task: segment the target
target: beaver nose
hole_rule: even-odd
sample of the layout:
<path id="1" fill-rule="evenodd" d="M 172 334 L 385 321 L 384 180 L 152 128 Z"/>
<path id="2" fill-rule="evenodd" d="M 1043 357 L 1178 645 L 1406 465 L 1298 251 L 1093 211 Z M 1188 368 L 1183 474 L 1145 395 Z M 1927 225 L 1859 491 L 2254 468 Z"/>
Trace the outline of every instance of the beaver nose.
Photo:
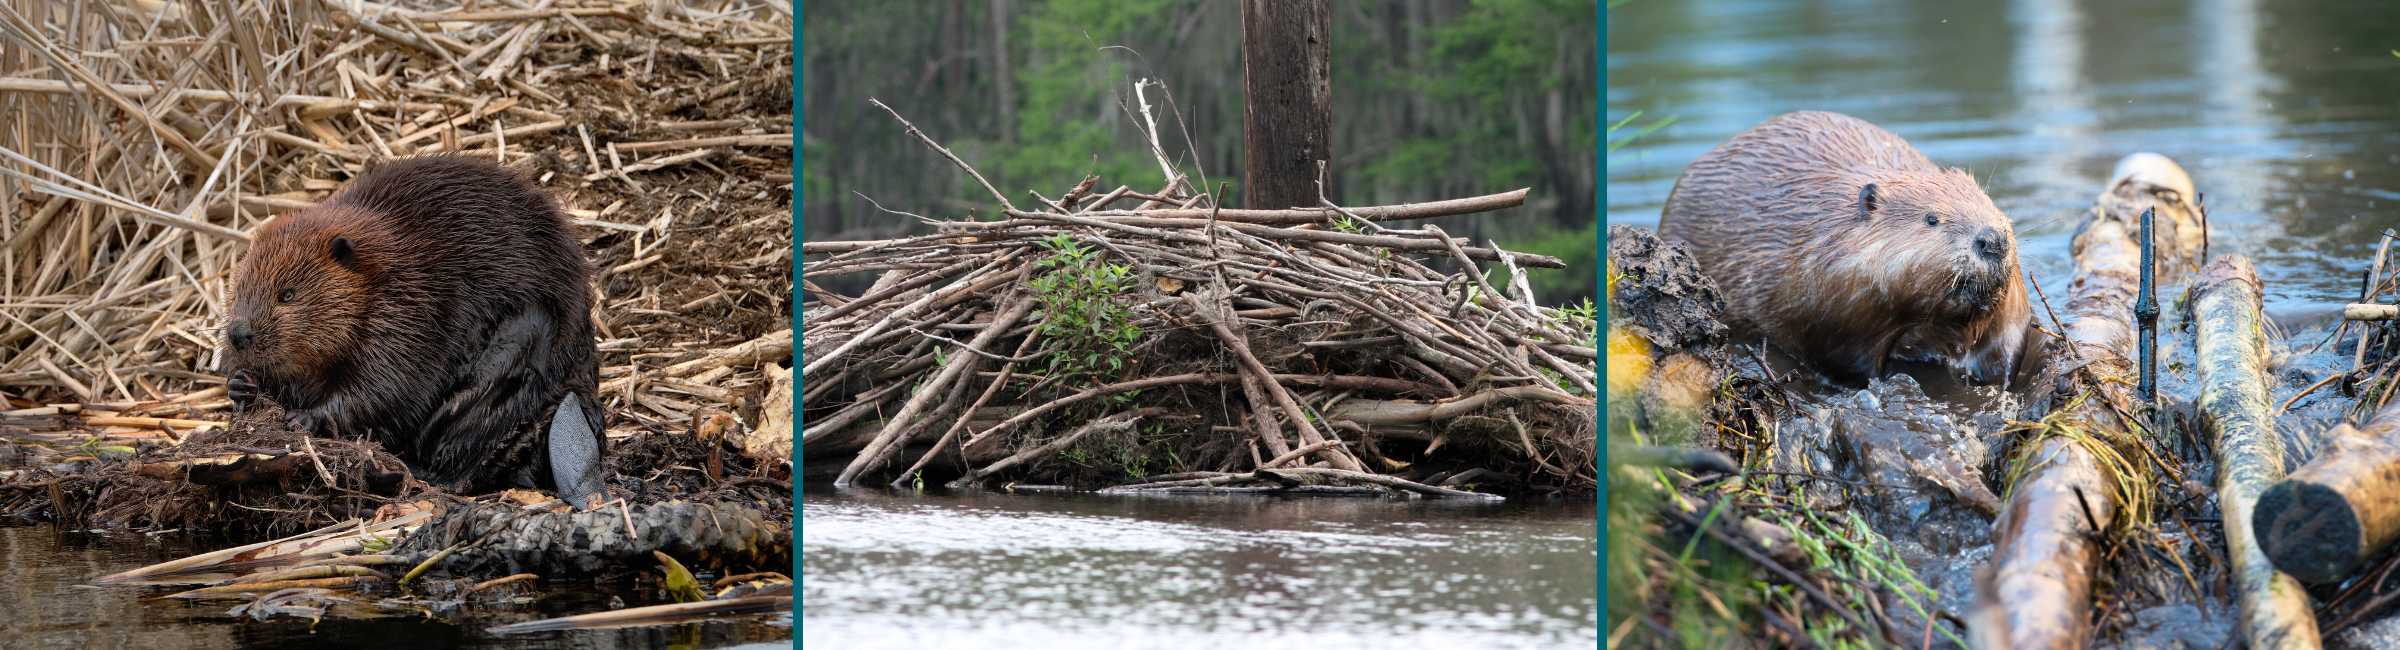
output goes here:
<path id="1" fill-rule="evenodd" d="M 247 348 L 253 343 L 255 336 L 249 321 L 245 318 L 235 318 L 227 325 L 227 337 L 236 348 Z"/>
<path id="2" fill-rule="evenodd" d="M 1977 254 L 1994 262 L 1999 262 L 2007 255 L 2009 247 L 2009 240 L 2007 236 L 1995 229 L 1986 227 L 1980 230 L 1974 238 L 1974 246 Z"/>

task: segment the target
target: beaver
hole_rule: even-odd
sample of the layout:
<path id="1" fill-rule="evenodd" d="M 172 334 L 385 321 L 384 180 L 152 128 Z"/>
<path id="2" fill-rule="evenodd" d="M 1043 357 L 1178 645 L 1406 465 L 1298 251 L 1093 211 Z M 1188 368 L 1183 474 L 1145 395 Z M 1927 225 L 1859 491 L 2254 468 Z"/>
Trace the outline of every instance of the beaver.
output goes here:
<path id="1" fill-rule="evenodd" d="M 1852 384 L 1884 374 L 1889 361 L 1935 362 L 1963 372 L 1973 384 L 2008 383 L 2027 362 L 2032 315 L 2017 262 L 2011 223 L 1965 171 L 1940 168 L 1898 136 L 1855 117 L 1807 110 L 1776 117 L 1709 151 L 1687 167 L 1669 194 L 1658 234 L 1689 245 L 1701 268 L 1716 281 L 1730 303 L 1725 319 L 1740 341 L 1764 339 L 1836 382 Z"/>
<path id="2" fill-rule="evenodd" d="M 264 396 L 287 410 L 291 427 L 316 435 L 371 439 L 404 460 L 418 478 L 454 490 L 480 491 L 516 487 L 554 489 L 574 504 L 600 489 L 600 459 L 606 447 L 596 393 L 598 370 L 589 279 L 593 272 L 570 222 L 550 195 L 514 172 L 480 159 L 443 155 L 404 159 L 374 166 L 320 206 L 275 218 L 259 229 L 232 279 L 220 370 L 239 409 Z"/>

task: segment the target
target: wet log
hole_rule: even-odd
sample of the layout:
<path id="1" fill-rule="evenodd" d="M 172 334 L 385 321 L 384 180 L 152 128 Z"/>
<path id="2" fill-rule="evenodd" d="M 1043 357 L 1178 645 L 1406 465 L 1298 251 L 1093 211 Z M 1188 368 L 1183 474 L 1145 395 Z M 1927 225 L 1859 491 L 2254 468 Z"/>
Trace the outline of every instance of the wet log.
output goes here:
<path id="1" fill-rule="evenodd" d="M 1652 467 L 1670 467 L 1688 470 L 1717 472 L 1725 474 L 1740 474 L 1743 470 L 1731 458 L 1716 450 L 1673 446 L 1661 446 L 1611 443 L 1608 448 L 1608 461 L 1613 465 L 1628 465 Z"/>
<path id="2" fill-rule="evenodd" d="M 640 607 L 519 623 L 489 628 L 492 634 L 513 634 L 580 629 L 592 629 L 676 623 L 704 620 L 708 617 L 767 613 L 792 610 L 793 598 L 788 595 L 778 596 L 757 596 Z"/>
<path id="3" fill-rule="evenodd" d="M 2354 321 L 2387 321 L 2400 319 L 2400 305 L 2388 305 L 2365 303 L 2353 303 L 2344 306 L 2342 313 L 2344 319 Z"/>
<path id="4" fill-rule="evenodd" d="M 2059 406 L 2044 418 L 2044 426 L 2016 443 L 2012 496 L 1997 522 L 1988 584 L 1978 588 L 1973 634 L 2014 649 L 2082 648 L 2090 636 L 2092 575 L 2098 565 L 2099 536 L 2128 506 L 2126 497 L 2146 494 L 2144 482 L 2120 483 L 2109 466 L 2122 469 L 2128 460 L 2101 441 L 2125 436 L 2135 427 L 2119 415 L 2142 412 L 2128 385 L 2138 372 L 2131 360 L 2135 347 L 2134 301 L 2141 277 L 2138 215 L 2155 207 L 2155 223 L 2173 230 L 2156 234 L 2158 268 L 2180 268 L 2195 251 L 2185 243 L 2202 235 L 2189 179 L 2173 162 L 2154 154 L 2136 154 L 2124 160 L 2072 242 L 2075 271 L 2061 329 L 2067 345 L 2054 346 L 2034 387 Z"/>
<path id="5" fill-rule="evenodd" d="M 2315 583 L 2335 581 L 2349 576 L 2363 561 L 2400 540 L 2400 403 L 2386 406 L 2361 427 L 2342 425 L 2327 433 L 2325 446 L 2314 460 L 2263 491 L 2248 520 L 2266 555 L 2281 570 L 2300 580 Z"/>
<path id="6" fill-rule="evenodd" d="M 2319 648 L 2316 622 L 2300 582 L 2278 571 L 2262 551 L 2250 523 L 2252 507 L 2263 491 L 2280 476 L 2283 465 L 2280 438 L 2274 431 L 2266 377 L 2267 350 L 2261 314 L 2260 284 L 2248 259 L 2230 254 L 2207 265 L 2195 283 L 2192 301 L 2201 385 L 2200 408 L 2204 425 L 2214 432 L 2218 470 L 2217 490 L 2240 615 L 2240 631 L 2250 648 Z"/>

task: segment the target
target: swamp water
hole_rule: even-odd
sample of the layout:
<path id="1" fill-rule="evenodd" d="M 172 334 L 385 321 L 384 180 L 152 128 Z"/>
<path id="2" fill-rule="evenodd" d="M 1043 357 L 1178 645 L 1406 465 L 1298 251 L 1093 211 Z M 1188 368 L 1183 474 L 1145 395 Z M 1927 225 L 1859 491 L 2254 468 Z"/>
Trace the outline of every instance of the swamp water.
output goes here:
<path id="1" fill-rule="evenodd" d="M 1392 647 L 1593 648 L 1598 642 L 1597 510 L 1591 498 L 1517 498 L 1499 504 L 1422 499 L 1178 495 L 1142 496 L 1084 494 L 847 490 L 809 484 L 802 493 L 801 643 L 849 650 L 947 648 L 1295 648 Z"/>
<path id="2" fill-rule="evenodd" d="M 1676 121 L 1607 155 L 1607 222 L 1654 229 L 1664 201 L 1685 164 L 1727 139 L 1775 115 L 1801 109 L 1851 114 L 1900 134 L 1938 164 L 1968 170 L 2016 222 L 2021 267 L 2063 310 L 2073 230 L 2120 157 L 2145 150 L 2170 156 L 2191 174 L 2208 207 L 2212 254 L 2249 255 L 2263 280 L 2266 307 L 2288 330 L 2272 340 L 2271 401 L 2279 406 L 2319 379 L 2352 366 L 2353 337 L 2319 348 L 2329 332 L 2324 320 L 2295 317 L 2355 300 L 2381 233 L 2400 224 L 2400 65 L 2389 36 L 2400 31 L 2400 7 L 2387 2 L 2222 0 L 2020 0 L 1934 3 L 1899 0 L 1637 0 L 1607 11 L 1607 122 L 1613 124 L 1641 111 L 1613 140 L 1671 115 Z M 1856 434 L 1852 456 L 1907 457 L 1931 442 L 1942 456 L 1974 461 L 1998 450 L 2001 421 L 2018 417 L 2009 403 L 1932 391 L 1957 402 L 1930 399 L 1912 382 L 1886 382 L 1866 391 L 1807 397 L 1799 418 L 1779 423 L 1800 450 L 1835 451 L 1827 433 Z M 1918 489 L 1853 502 L 1939 596 L 1942 610 L 1964 612 L 1974 569 L 1988 559 L 1990 521 L 1923 479 Z M 2232 613 L 2223 599 L 2122 612 L 2120 627 L 2099 645 L 2118 648 L 2215 648 L 2227 645 Z M 2302 400 L 2278 419 L 2289 467 L 2304 462 L 2350 401 L 2327 389 Z M 2160 394 L 2185 410 L 2197 394 L 2189 335 L 2162 332 Z M 2335 637 L 2333 647 L 2400 647 L 2400 622 L 2389 618 Z M 1868 462 L 1848 475 L 1881 483 L 1940 469 Z M 2187 524 L 2213 543 L 2217 523 L 2195 516 Z M 2214 482 L 2206 462 L 2191 462 L 2187 479 Z M 2193 508 L 2214 517 L 2214 501 Z M 2170 306 L 2161 328 L 2178 323 Z"/>
<path id="3" fill-rule="evenodd" d="M 284 615 L 262 622 L 227 614 L 238 601 L 212 600 L 197 602 L 155 598 L 190 586 L 87 586 L 92 578 L 191 555 L 225 545 L 200 546 L 179 535 L 153 539 L 137 534 L 63 533 L 53 524 L 0 525 L 0 648 L 138 648 L 164 650 L 208 650 L 238 648 L 461 648 L 534 649 L 539 648 L 624 649 L 788 648 L 792 632 L 788 616 L 771 623 L 753 619 L 635 628 L 493 635 L 486 629 L 511 623 L 667 602 L 651 590 L 626 587 L 545 587 L 546 595 L 520 607 L 486 607 L 486 614 L 428 619 L 413 611 L 336 604 L 318 624 Z"/>

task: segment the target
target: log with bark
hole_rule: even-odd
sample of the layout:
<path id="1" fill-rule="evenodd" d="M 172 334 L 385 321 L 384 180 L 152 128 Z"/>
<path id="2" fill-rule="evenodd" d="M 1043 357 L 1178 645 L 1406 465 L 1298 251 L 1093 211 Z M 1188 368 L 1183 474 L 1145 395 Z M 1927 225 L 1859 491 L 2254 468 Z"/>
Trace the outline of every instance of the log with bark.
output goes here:
<path id="1" fill-rule="evenodd" d="M 2400 402 L 2386 406 L 2362 426 L 2339 425 L 2327 434 L 2319 456 L 2262 492 L 2248 520 L 2265 552 L 2279 570 L 2310 583 L 2332 582 L 2347 577 L 2365 561 L 2400 539 Z"/>
<path id="2" fill-rule="evenodd" d="M 2262 551 L 2249 523 L 2258 496 L 2282 473 L 2283 457 L 2279 436 L 2274 431 L 2268 395 L 2266 338 L 2262 325 L 2260 284 L 2247 258 L 2231 254 L 2209 263 L 2193 286 L 2191 304 L 2201 386 L 2200 411 L 2204 425 L 2216 435 L 2217 493 L 2240 614 L 2239 629 L 2249 648 L 2319 648 L 2317 624 L 2299 581 L 2278 571 Z"/>
<path id="3" fill-rule="evenodd" d="M 2188 243 L 2205 240 L 2196 194 L 2181 169 L 2156 154 L 2136 154 L 2125 159 L 2072 241 L 2075 269 L 2062 324 L 2053 321 L 2066 345 L 2053 345 L 2034 387 L 2038 402 L 2051 404 L 2038 426 L 2019 435 L 2010 452 L 2008 502 L 1997 523 L 1987 584 L 1977 590 L 1974 635 L 2014 649 L 2082 648 L 2090 636 L 2092 575 L 2098 567 L 2101 536 L 2144 510 L 2152 488 L 2135 417 L 2147 411 L 2130 388 L 2139 371 L 2131 361 L 2135 351 L 2134 300 L 2141 277 L 2139 214 L 2156 208 L 2155 222 L 2173 231 L 2154 233 L 2160 279 L 2174 278 L 2200 252 Z"/>

